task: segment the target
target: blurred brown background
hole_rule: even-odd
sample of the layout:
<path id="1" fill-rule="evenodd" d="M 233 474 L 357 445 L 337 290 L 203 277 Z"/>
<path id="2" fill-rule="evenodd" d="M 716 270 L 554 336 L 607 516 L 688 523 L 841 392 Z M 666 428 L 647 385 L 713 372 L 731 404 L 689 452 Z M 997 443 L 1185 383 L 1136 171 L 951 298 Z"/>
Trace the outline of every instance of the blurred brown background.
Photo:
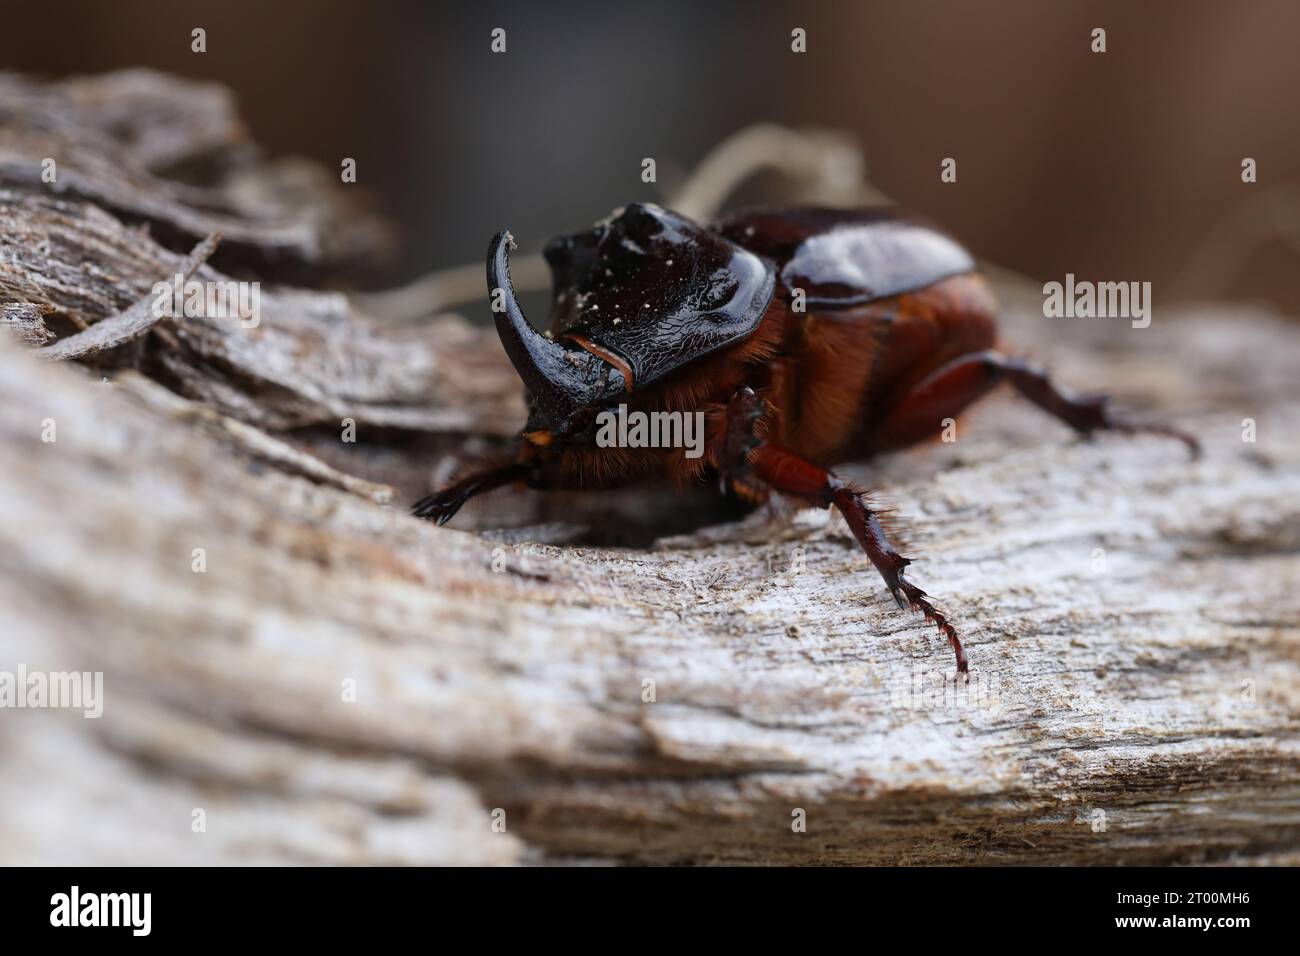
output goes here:
<path id="1" fill-rule="evenodd" d="M 873 184 L 947 226 L 982 256 L 1035 277 L 1152 280 L 1158 303 L 1201 293 L 1272 302 L 1300 314 L 1300 260 L 1280 237 L 1257 243 L 1233 232 L 1225 242 L 1249 258 L 1228 285 L 1175 281 L 1222 218 L 1267 188 L 1300 183 L 1300 7 L 1294 0 L 1230 2 L 923 2 L 431 3 L 278 0 L 55 2 L 5 5 L 0 68 L 53 76 L 146 66 L 230 85 L 257 140 L 272 154 L 302 154 L 335 169 L 344 155 L 357 158 L 359 179 L 401 229 L 402 250 L 389 281 L 403 280 L 435 267 L 476 261 L 493 231 L 508 225 L 531 247 L 550 234 L 584 225 L 626 201 L 662 198 L 659 189 L 640 181 L 640 159 L 656 157 L 661 188 L 726 135 L 756 120 L 844 128 L 861 138 Z M 947 155 L 958 159 L 958 183 L 941 184 L 938 164 Z M 1258 160 L 1259 184 L 1242 184 L 1239 165 L 1246 155 Z M 508 54 L 489 52 L 490 30 L 507 29 Z M 208 53 L 190 53 L 190 29 L 207 29 Z M 790 29 L 808 30 L 808 53 L 790 52 Z M 1107 29 L 1108 53 L 1090 53 L 1090 30 Z M 1293 224 L 1300 215 L 1295 201 L 1277 213 Z"/>

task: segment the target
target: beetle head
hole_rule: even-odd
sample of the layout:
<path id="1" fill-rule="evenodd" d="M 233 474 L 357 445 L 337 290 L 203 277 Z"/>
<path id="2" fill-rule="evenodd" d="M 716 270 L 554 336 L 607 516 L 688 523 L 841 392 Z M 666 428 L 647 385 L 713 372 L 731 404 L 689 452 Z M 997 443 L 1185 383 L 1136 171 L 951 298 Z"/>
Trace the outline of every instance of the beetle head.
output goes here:
<path id="1" fill-rule="evenodd" d="M 554 284 L 550 330 L 544 336 L 527 323 L 510 287 L 506 256 L 513 244 L 506 232 L 494 238 L 488 257 L 488 286 L 501 290 L 501 306 L 496 315 L 497 330 L 530 395 L 529 434 L 579 440 L 599 410 L 643 389 L 686 364 L 752 333 L 773 296 L 775 277 L 773 266 L 713 231 L 651 204 L 630 204 L 583 232 L 553 240 L 544 248 Z"/>

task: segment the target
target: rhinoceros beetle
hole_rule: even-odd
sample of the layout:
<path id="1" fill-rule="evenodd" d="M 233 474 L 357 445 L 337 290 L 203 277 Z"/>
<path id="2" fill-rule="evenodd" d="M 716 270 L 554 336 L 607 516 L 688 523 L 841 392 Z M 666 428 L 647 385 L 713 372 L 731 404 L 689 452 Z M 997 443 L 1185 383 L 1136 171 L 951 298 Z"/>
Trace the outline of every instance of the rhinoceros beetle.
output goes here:
<path id="1" fill-rule="evenodd" d="M 551 241 L 543 251 L 555 279 L 550 329 L 540 333 L 524 318 L 508 276 L 509 232 L 496 234 L 487 253 L 487 281 L 495 300 L 495 328 L 526 389 L 529 414 L 516 460 L 459 480 L 415 504 L 412 514 L 445 524 L 470 497 L 517 482 L 536 489 L 611 488 L 654 476 L 685 485 L 718 478 L 724 491 L 758 503 L 773 491 L 822 508 L 835 505 L 900 607 L 922 612 L 951 642 L 959 672 L 968 672 L 967 657 L 954 625 L 904 573 L 911 560 L 897 553 L 865 492 L 838 478 L 828 466 L 900 449 L 940 434 L 943 424 L 1004 380 L 1035 404 L 1085 435 L 1098 430 L 1151 431 L 1178 437 L 1196 454 L 1196 440 L 1169 427 L 1128 425 L 1109 414 L 1104 396 L 1078 397 L 1058 388 L 1043 369 L 994 349 L 996 302 L 970 255 L 943 231 L 890 209 L 785 208 L 734 213 L 707 227 L 651 204 L 632 204 L 583 232 Z M 679 448 L 600 447 L 592 435 L 596 416 L 619 403 L 639 410 L 701 412 L 705 426 L 704 453 L 692 459 Z"/>

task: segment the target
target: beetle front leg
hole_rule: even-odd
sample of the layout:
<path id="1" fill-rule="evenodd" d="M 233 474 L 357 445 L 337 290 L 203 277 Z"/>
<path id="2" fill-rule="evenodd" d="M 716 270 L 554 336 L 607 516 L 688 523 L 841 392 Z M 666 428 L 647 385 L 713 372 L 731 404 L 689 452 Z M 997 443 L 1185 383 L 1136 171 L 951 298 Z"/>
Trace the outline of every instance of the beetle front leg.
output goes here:
<path id="1" fill-rule="evenodd" d="M 435 521 L 440 526 L 448 522 L 468 500 L 481 494 L 519 482 L 526 482 L 535 487 L 537 477 L 533 466 L 522 463 L 512 463 L 473 474 L 417 501 L 412 508 L 411 514 L 416 517 Z"/>
<path id="2" fill-rule="evenodd" d="M 760 501 L 766 498 L 766 492 L 754 481 L 750 455 L 763 443 L 758 434 L 758 425 L 763 413 L 763 401 L 749 386 L 742 386 L 734 394 L 722 411 L 722 434 L 712 461 L 719 472 L 723 494 L 730 490 L 746 500 Z"/>
<path id="3" fill-rule="evenodd" d="M 899 607 L 919 611 L 947 637 L 955 653 L 958 673 L 968 673 L 968 660 L 956 630 L 944 614 L 933 605 L 924 591 L 905 579 L 904 570 L 912 562 L 895 551 L 877 516 L 867 505 L 865 493 L 850 486 L 829 470 L 806 460 L 779 446 L 764 444 L 750 457 L 757 476 L 776 491 L 825 507 L 834 505 L 844 517 L 854 536 L 882 577 Z"/>

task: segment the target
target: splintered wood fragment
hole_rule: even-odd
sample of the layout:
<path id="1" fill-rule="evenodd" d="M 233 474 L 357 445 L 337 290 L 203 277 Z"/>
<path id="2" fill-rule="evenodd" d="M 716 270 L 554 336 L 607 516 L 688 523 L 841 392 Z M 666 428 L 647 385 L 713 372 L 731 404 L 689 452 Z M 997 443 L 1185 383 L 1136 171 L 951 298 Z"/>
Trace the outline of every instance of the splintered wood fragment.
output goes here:
<path id="1" fill-rule="evenodd" d="M 7 328 L 13 336 L 31 345 L 42 346 L 57 338 L 54 332 L 48 329 L 44 322 L 44 314 L 49 311 L 48 307 L 44 309 L 32 303 L 22 302 L 0 303 L 0 327 Z"/>
<path id="2" fill-rule="evenodd" d="M 85 330 L 37 351 L 42 357 L 52 360 L 64 360 L 83 357 L 122 345 L 139 337 L 168 315 L 156 308 L 158 297 L 151 291 L 125 310 L 100 322 Z M 176 266 L 175 275 L 179 275 L 181 285 L 189 280 L 195 271 L 212 256 L 220 241 L 220 235 L 214 233 L 205 238 Z M 174 276 L 168 276 L 168 281 L 174 281 Z"/>

